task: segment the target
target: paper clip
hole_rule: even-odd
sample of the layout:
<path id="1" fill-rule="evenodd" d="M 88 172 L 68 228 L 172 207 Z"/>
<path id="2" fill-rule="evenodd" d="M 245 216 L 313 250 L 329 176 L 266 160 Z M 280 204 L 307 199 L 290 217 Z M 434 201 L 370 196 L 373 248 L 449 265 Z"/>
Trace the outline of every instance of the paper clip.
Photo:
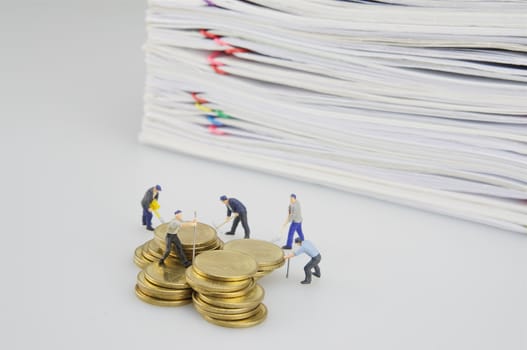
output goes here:
<path id="1" fill-rule="evenodd" d="M 216 115 L 217 117 L 225 119 L 233 119 L 233 117 L 223 112 L 222 110 L 214 109 L 213 111 Z"/>
<path id="2" fill-rule="evenodd" d="M 195 107 L 204 112 L 209 113 L 213 113 L 214 111 L 210 108 L 203 105 L 197 102 L 195 103 Z"/>
<path id="3" fill-rule="evenodd" d="M 225 113 L 221 110 L 217 109 L 212 109 L 202 104 L 203 103 L 208 103 L 208 101 L 204 99 L 199 97 L 196 92 L 191 92 L 191 95 L 195 102 L 194 106 L 201 111 L 207 113 L 206 117 L 210 124 L 208 127 L 210 133 L 217 135 L 227 135 L 223 130 L 217 129 L 219 128 L 227 126 L 217 118 L 230 119 L 234 119 L 233 117 Z"/>
<path id="4" fill-rule="evenodd" d="M 220 129 L 214 125 L 209 125 L 208 128 L 209 132 L 215 135 L 226 135 L 227 133 L 221 129 Z"/>
<path id="5" fill-rule="evenodd" d="M 217 65 L 213 65 L 212 67 L 214 71 L 218 74 L 225 75 L 227 75 L 227 72 L 219 68 L 218 67 Z"/>
<path id="6" fill-rule="evenodd" d="M 204 29 L 200 29 L 200 31 L 199 31 L 201 35 L 202 35 L 206 38 L 213 39 L 218 38 L 218 36 L 214 34 L 210 33 L 206 30 Z"/>
<path id="7" fill-rule="evenodd" d="M 209 64 L 217 74 L 227 75 L 227 72 L 218 67 L 225 65 L 224 63 L 214 60 L 223 53 L 227 55 L 233 55 L 239 53 L 249 52 L 249 50 L 232 46 L 232 45 L 221 39 L 221 37 L 215 34 L 211 33 L 205 29 L 200 29 L 199 31 L 201 35 L 208 39 L 214 40 L 218 45 L 227 47 L 222 51 L 215 51 L 210 54 L 207 58 Z"/>
<path id="8" fill-rule="evenodd" d="M 224 41 L 220 38 L 216 36 L 216 37 L 212 39 L 219 45 L 222 46 L 231 46 L 226 42 Z"/>
<path id="9" fill-rule="evenodd" d="M 197 96 L 197 93 L 193 92 L 191 94 L 193 99 L 198 103 L 201 104 L 208 103 L 208 101 L 204 99 Z"/>
<path id="10" fill-rule="evenodd" d="M 208 115 L 206 116 L 209 122 L 213 125 L 219 127 L 224 126 L 224 124 L 219 121 L 216 117 L 217 116 L 212 115 Z"/>
<path id="11" fill-rule="evenodd" d="M 215 61 L 215 58 L 219 56 L 222 53 L 219 51 L 214 51 L 216 52 L 212 52 L 208 57 L 209 65 L 213 68 L 216 73 L 224 75 L 228 73 L 218 67 L 226 64 L 223 63 Z"/>
<path id="12" fill-rule="evenodd" d="M 221 53 L 220 51 L 216 51 L 209 54 L 209 56 L 207 58 L 208 61 L 211 66 L 219 66 L 224 65 L 224 63 L 218 62 L 215 61 L 215 58 L 219 56 Z"/>
<path id="13" fill-rule="evenodd" d="M 214 40 L 218 45 L 223 46 L 227 46 L 228 48 L 223 51 L 227 54 L 231 55 L 235 53 L 242 52 L 248 52 L 249 50 L 232 46 L 228 42 L 224 41 L 221 37 L 208 31 L 204 29 L 200 29 L 200 34 L 206 38 Z"/>
<path id="14" fill-rule="evenodd" d="M 232 55 L 236 53 L 242 53 L 249 52 L 249 50 L 241 48 L 233 47 L 227 48 L 224 52 L 229 55 Z"/>

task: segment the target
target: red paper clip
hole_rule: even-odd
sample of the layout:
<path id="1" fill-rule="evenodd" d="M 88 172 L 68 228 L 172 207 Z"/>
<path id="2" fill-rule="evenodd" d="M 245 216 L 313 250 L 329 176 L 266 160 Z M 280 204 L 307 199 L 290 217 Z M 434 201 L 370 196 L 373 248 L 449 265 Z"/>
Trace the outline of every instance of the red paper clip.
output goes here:
<path id="1" fill-rule="evenodd" d="M 217 38 L 217 35 L 210 33 L 206 30 L 204 29 L 200 29 L 200 34 L 201 34 L 205 37 L 211 39 Z"/>
<path id="2" fill-rule="evenodd" d="M 220 66 L 225 64 L 220 62 L 215 61 L 215 58 L 219 56 L 222 53 L 219 51 L 215 51 L 208 55 L 207 59 L 210 65 L 213 66 Z"/>
<path id="3" fill-rule="evenodd" d="M 221 37 L 210 32 L 205 29 L 200 29 L 200 34 L 206 38 L 214 40 L 218 45 L 227 47 L 222 51 L 215 51 L 210 54 L 207 58 L 209 64 L 217 74 L 227 75 L 227 72 L 218 67 L 225 65 L 225 64 L 214 59 L 223 53 L 227 55 L 233 55 L 237 53 L 242 53 L 249 52 L 249 50 L 232 46 L 232 45 L 221 39 Z"/>
<path id="4" fill-rule="evenodd" d="M 225 50 L 224 52 L 227 54 L 232 55 L 236 53 L 239 53 L 250 52 L 246 49 L 234 47 L 232 47 L 230 48 Z"/>
<path id="5" fill-rule="evenodd" d="M 191 94 L 193 99 L 198 103 L 201 104 L 208 103 L 208 101 L 204 99 L 197 96 L 197 93 L 193 92 Z"/>
<path id="6" fill-rule="evenodd" d="M 226 132 L 219 128 L 213 125 L 209 125 L 208 128 L 209 132 L 215 135 L 226 135 Z"/>

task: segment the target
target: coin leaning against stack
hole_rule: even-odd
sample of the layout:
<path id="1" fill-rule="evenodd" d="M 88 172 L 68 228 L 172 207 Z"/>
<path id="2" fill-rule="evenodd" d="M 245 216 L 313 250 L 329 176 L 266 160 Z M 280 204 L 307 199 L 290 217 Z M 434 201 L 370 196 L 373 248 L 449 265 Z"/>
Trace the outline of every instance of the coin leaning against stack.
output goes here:
<path id="1" fill-rule="evenodd" d="M 197 256 L 192 266 L 188 268 L 185 273 L 187 282 L 195 291 L 192 296 L 194 307 L 206 320 L 214 324 L 226 327 L 239 328 L 254 326 L 264 321 L 267 315 L 267 309 L 262 302 L 265 293 L 263 288 L 255 282 L 254 276 L 258 270 L 258 266 L 254 258 L 247 254 L 236 251 L 217 250 L 205 252 Z"/>
<path id="2" fill-rule="evenodd" d="M 192 295 L 193 291 L 190 286 L 186 281 L 185 272 L 185 268 L 177 262 L 170 262 L 160 265 L 156 262 L 152 262 L 145 267 L 144 270 L 140 271 L 137 276 L 137 283 L 135 287 L 136 295 L 142 300 L 153 305 L 164 306 L 178 306 L 187 304 L 192 302 Z"/>
<path id="3" fill-rule="evenodd" d="M 212 226 L 197 222 L 196 233 L 194 236 L 194 227 L 183 227 L 179 230 L 178 235 L 182 245 L 183 249 L 188 260 L 192 260 L 194 244 L 196 256 L 204 251 L 222 249 L 224 244 L 222 240 L 218 238 L 216 231 Z M 138 267 L 143 268 L 151 262 L 158 261 L 163 255 L 166 246 L 165 239 L 168 227 L 168 223 L 164 223 L 156 227 L 154 231 L 154 238 L 146 242 L 142 245 L 136 248 L 134 255 L 134 262 Z M 172 260 L 178 260 L 176 252 L 172 249 L 167 261 Z"/>
<path id="4" fill-rule="evenodd" d="M 270 242 L 262 240 L 252 239 L 239 239 L 235 240 L 232 240 L 226 243 L 223 248 L 225 250 L 242 252 L 252 256 L 256 261 L 258 266 L 258 270 L 255 275 L 255 278 L 260 278 L 283 266 L 285 262 L 284 254 L 281 248 Z"/>

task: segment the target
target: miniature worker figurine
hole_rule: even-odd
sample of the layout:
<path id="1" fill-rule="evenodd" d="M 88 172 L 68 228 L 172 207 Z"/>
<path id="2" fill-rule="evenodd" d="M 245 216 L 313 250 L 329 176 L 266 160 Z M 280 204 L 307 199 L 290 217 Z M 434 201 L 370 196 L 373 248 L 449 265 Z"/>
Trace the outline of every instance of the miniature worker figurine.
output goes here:
<path id="1" fill-rule="evenodd" d="M 148 189 L 145 194 L 141 202 L 141 205 L 143 209 L 142 222 L 143 226 L 146 226 L 147 230 L 153 231 L 154 229 L 152 226 L 152 220 L 153 216 L 151 207 L 150 207 L 153 200 L 158 200 L 159 196 L 159 192 L 161 191 L 161 185 L 157 185 Z"/>
<path id="2" fill-rule="evenodd" d="M 220 200 L 227 206 L 227 217 L 224 222 L 225 223 L 231 220 L 231 213 L 235 217 L 230 231 L 225 233 L 228 235 L 234 235 L 237 227 L 240 221 L 241 221 L 245 234 L 244 238 L 246 239 L 250 238 L 250 231 L 247 220 L 247 212 L 246 208 L 240 201 L 235 198 L 229 198 L 225 195 L 221 195 Z"/>
<path id="3" fill-rule="evenodd" d="M 281 249 L 291 249 L 292 247 L 293 237 L 296 230 L 300 239 L 304 241 L 304 236 L 302 230 L 302 218 L 300 202 L 297 199 L 296 194 L 290 194 L 290 204 L 288 210 L 288 216 L 286 220 L 283 225 L 284 229 L 288 222 L 291 222 L 288 233 L 287 242 Z"/>
<path id="4" fill-rule="evenodd" d="M 165 259 L 169 256 L 172 248 L 172 244 L 174 244 L 176 248 L 176 252 L 182 264 L 186 267 L 190 266 L 191 262 L 187 258 L 182 246 L 181 242 L 177 234 L 181 227 L 188 226 L 196 226 L 196 218 L 191 222 L 183 222 L 182 213 L 181 209 L 174 212 L 175 218 L 169 222 L 166 236 L 165 240 L 166 242 L 166 246 L 164 254 L 159 261 L 160 265 L 164 264 Z"/>
<path id="5" fill-rule="evenodd" d="M 306 264 L 304 268 L 305 274 L 305 279 L 299 283 L 304 284 L 311 284 L 311 276 L 313 275 L 320 279 L 321 275 L 319 266 L 318 266 L 321 260 L 321 255 L 317 249 L 310 241 L 306 240 L 305 241 L 297 237 L 295 240 L 295 244 L 299 245 L 301 247 L 294 252 L 284 256 L 284 259 L 289 259 L 300 254 L 304 253 L 311 257 L 311 260 Z M 314 272 L 311 270 L 314 269 Z"/>

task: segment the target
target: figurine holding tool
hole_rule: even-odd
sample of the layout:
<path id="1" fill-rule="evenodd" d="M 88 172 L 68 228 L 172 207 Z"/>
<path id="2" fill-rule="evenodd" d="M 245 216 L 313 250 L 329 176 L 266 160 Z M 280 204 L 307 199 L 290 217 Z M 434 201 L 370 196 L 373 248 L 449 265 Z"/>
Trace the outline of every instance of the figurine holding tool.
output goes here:
<path id="1" fill-rule="evenodd" d="M 321 255 L 316 247 L 310 241 L 306 240 L 305 241 L 297 237 L 294 243 L 300 246 L 297 250 L 284 256 L 284 259 L 289 259 L 300 254 L 304 253 L 311 257 L 311 260 L 306 264 L 304 268 L 305 274 L 305 279 L 299 283 L 303 284 L 311 284 L 311 276 L 313 275 L 320 279 L 321 273 L 319 266 L 321 259 Z M 314 269 L 314 272 L 311 271 Z"/>
<path id="2" fill-rule="evenodd" d="M 159 261 L 160 265 L 164 264 L 165 259 L 170 255 L 173 243 L 175 246 L 177 255 L 184 267 L 189 267 L 192 263 L 188 259 L 184 251 L 180 240 L 177 234 L 181 227 L 190 226 L 197 226 L 197 221 L 196 217 L 192 222 L 184 222 L 182 216 L 182 211 L 177 209 L 174 213 L 175 217 L 168 223 L 168 227 L 166 236 L 165 240 L 166 242 L 166 246 L 165 251 L 162 257 Z"/>
<path id="3" fill-rule="evenodd" d="M 144 196 L 141 202 L 141 205 L 143 210 L 142 219 L 143 226 L 146 226 L 146 230 L 153 231 L 152 222 L 153 215 L 152 213 L 153 209 L 151 208 L 153 201 L 157 201 L 156 202 L 158 206 L 159 192 L 162 190 L 160 184 L 150 188 L 146 191 Z"/>
<path id="4" fill-rule="evenodd" d="M 232 219 L 231 213 L 234 217 L 233 223 L 230 231 L 229 231 L 224 234 L 230 235 L 234 235 L 237 227 L 240 221 L 241 221 L 244 231 L 245 236 L 243 237 L 246 239 L 250 238 L 250 231 L 247 220 L 247 210 L 245 206 L 241 202 L 235 198 L 229 198 L 225 195 L 221 195 L 220 199 L 225 205 L 227 208 L 227 216 L 223 223 L 217 226 L 216 228 L 220 227 Z"/>

